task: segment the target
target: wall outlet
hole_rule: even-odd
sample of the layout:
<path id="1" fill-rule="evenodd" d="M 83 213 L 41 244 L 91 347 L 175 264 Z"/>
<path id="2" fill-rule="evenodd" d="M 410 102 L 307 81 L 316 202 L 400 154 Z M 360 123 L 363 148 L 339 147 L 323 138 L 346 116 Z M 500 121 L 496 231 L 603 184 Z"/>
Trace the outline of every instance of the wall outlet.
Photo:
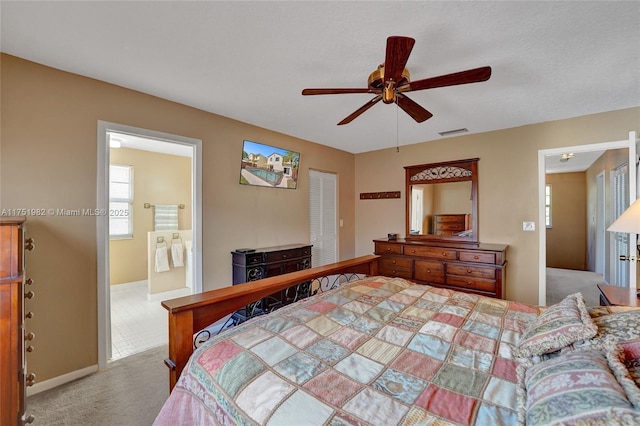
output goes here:
<path id="1" fill-rule="evenodd" d="M 535 231 L 535 222 L 530 222 L 524 221 L 523 224 L 523 231 Z"/>

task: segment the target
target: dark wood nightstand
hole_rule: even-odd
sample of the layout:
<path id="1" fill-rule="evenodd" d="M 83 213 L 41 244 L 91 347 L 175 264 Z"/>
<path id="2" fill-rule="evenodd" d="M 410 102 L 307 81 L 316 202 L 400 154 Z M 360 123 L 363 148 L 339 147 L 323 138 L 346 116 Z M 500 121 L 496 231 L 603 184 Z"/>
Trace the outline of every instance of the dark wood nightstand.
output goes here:
<path id="1" fill-rule="evenodd" d="M 597 284 L 598 288 L 600 291 L 600 306 L 610 306 L 614 305 L 619 306 L 625 306 L 640 307 L 640 301 L 637 296 L 637 289 L 633 288 L 616 286 L 603 284 Z"/>

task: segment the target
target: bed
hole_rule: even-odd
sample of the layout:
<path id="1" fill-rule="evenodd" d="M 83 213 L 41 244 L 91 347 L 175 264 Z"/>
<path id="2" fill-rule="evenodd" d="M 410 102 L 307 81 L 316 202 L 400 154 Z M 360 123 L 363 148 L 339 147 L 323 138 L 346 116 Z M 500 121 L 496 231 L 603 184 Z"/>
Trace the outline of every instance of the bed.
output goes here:
<path id="1" fill-rule="evenodd" d="M 640 367 L 640 311 L 617 307 L 586 307 L 579 292 L 556 305 L 544 308 L 415 283 L 401 278 L 377 276 L 377 256 L 369 256 L 264 280 L 236 289 L 225 289 L 163 303 L 170 313 L 170 344 L 168 364 L 172 369 L 171 392 L 154 425 L 395 425 L 640 424 Z M 193 351 L 193 337 L 204 324 L 232 312 L 250 299 L 255 300 L 296 283 L 331 274 L 348 277 L 358 273 L 358 278 L 253 319 L 212 337 Z"/>

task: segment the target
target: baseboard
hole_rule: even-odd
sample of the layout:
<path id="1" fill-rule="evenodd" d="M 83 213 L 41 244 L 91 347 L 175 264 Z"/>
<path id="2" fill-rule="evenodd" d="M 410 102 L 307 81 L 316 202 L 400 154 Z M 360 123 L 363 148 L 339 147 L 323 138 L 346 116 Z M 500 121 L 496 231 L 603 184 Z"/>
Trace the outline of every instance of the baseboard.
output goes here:
<path id="1" fill-rule="evenodd" d="M 36 382 L 34 385 L 27 388 L 27 397 L 56 387 L 92 374 L 98 371 L 98 365 L 94 365 L 65 374 L 40 382 Z"/>
<path id="2" fill-rule="evenodd" d="M 147 300 L 151 302 L 161 301 L 190 295 L 192 294 L 191 289 L 187 287 L 183 288 L 159 293 L 147 294 Z"/>

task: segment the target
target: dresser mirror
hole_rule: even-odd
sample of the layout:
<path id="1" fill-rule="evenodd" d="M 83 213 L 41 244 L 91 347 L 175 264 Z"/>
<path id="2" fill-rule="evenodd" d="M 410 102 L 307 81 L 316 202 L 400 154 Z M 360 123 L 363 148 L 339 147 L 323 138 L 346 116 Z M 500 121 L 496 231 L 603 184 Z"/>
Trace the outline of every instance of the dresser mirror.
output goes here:
<path id="1" fill-rule="evenodd" d="M 472 242 L 478 242 L 478 230 L 477 163 L 479 158 L 418 165 L 406 166 L 406 239 L 427 239 Z"/>

